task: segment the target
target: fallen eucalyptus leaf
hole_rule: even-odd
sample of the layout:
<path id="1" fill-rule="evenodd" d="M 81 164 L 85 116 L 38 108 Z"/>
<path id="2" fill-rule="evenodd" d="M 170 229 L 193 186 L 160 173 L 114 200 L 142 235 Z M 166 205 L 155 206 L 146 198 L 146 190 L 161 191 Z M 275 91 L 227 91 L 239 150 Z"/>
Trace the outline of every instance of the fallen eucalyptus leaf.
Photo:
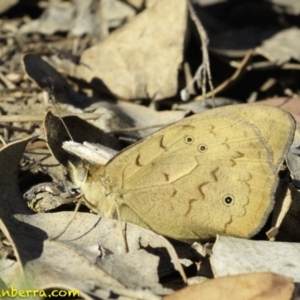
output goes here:
<path id="1" fill-rule="evenodd" d="M 80 64 L 75 70 L 74 76 L 83 79 L 92 84 L 97 88 L 101 85 L 120 98 L 131 99 L 147 99 L 158 100 L 171 97 L 177 94 L 178 86 L 178 71 L 183 60 L 184 46 L 186 38 L 187 24 L 187 6 L 185 1 L 179 0 L 162 0 L 139 14 L 126 25 L 115 31 L 102 42 L 88 49 L 82 54 Z"/>
<path id="2" fill-rule="evenodd" d="M 231 276 L 208 280 L 202 283 L 189 286 L 170 295 L 163 298 L 163 300 L 179 300 L 183 299 L 188 300 L 198 299 L 223 300 L 241 300 L 239 299 L 248 300 L 291 300 L 294 289 L 294 285 L 292 279 L 279 275 L 271 273 L 252 273 L 250 274 Z"/>
<path id="3" fill-rule="evenodd" d="M 245 274 L 255 272 L 270 272 L 280 274 L 292 278 L 296 282 L 300 282 L 300 266 L 298 262 L 300 261 L 300 244 L 296 243 L 273 242 L 265 241 L 257 241 L 228 237 L 219 236 L 215 242 L 210 260 L 215 278 L 232 275 Z"/>
<path id="4" fill-rule="evenodd" d="M 280 32 L 268 39 L 264 41 L 262 45 L 256 48 L 256 53 L 262 55 L 270 61 L 277 65 L 280 65 L 291 60 L 295 60 L 299 62 L 300 60 L 300 54 L 299 50 L 300 44 L 299 40 L 300 36 L 300 28 L 289 28 Z"/>
<path id="5" fill-rule="evenodd" d="M 19 0 L 0 0 L 0 14 L 1 14 L 8 10 L 19 2 Z"/>

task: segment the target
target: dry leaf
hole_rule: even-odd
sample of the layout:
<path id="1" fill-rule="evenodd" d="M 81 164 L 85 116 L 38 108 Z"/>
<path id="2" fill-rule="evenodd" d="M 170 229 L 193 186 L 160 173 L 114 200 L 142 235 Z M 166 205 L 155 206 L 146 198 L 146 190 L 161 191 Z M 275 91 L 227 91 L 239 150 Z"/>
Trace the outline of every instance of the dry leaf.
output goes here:
<path id="1" fill-rule="evenodd" d="M 275 239 L 280 229 L 281 232 L 281 225 L 283 221 L 287 216 L 289 210 L 291 206 L 292 202 L 291 194 L 290 189 L 288 189 L 284 198 L 283 200 L 280 196 L 280 199 L 276 198 L 276 202 L 274 208 L 273 207 L 272 220 L 272 228 L 266 233 L 270 241 L 275 241 Z M 298 242 L 294 240 L 293 240 L 291 241 Z M 280 186 L 280 188 L 282 188 L 283 189 L 284 188 Z M 279 191 L 282 192 L 284 191 Z"/>
<path id="2" fill-rule="evenodd" d="M 275 98 L 263 100 L 264 101 L 259 101 L 260 104 L 265 104 L 278 107 L 287 111 L 291 113 L 297 122 L 299 122 L 300 120 L 300 115 L 299 102 L 299 98 L 295 97 L 296 98 L 290 97 L 281 97 L 279 98 L 275 97 Z"/>
<path id="3" fill-rule="evenodd" d="M 256 272 L 270 272 L 279 274 L 293 278 L 295 282 L 300 282 L 300 266 L 298 262 L 300 261 L 300 244 L 296 243 L 273 242 L 265 241 L 256 241 L 219 236 L 216 241 L 213 248 L 213 252 L 210 260 L 213 272 L 215 277 L 221 277 L 231 275 L 235 275 Z"/>
<path id="4" fill-rule="evenodd" d="M 37 32 L 42 33 L 40 34 L 50 35 L 58 31 L 64 32 L 65 31 L 69 31 L 73 23 L 75 13 L 76 13 L 75 7 L 70 2 L 66 2 L 62 3 L 57 1 L 55 5 L 51 5 L 46 9 L 43 12 L 40 18 L 25 24 L 20 30 L 23 34 Z"/>
<path id="5" fill-rule="evenodd" d="M 19 2 L 19 0 L 0 0 L 0 14 L 1 14 L 8 10 Z"/>
<path id="6" fill-rule="evenodd" d="M 128 3 L 134 7 L 139 10 L 145 7 L 148 8 L 152 6 L 160 0 L 126 0 L 127 4 Z"/>
<path id="7" fill-rule="evenodd" d="M 119 0 L 106 0 L 101 3 L 95 5 L 95 1 L 89 0 L 83 1 L 77 0 L 71 1 L 64 1 L 53 3 L 44 10 L 41 16 L 37 19 L 25 24 L 21 27 L 21 31 L 23 34 L 36 32 L 47 35 L 53 34 L 56 32 L 70 32 L 71 35 L 76 36 L 80 36 L 84 34 L 91 34 L 99 39 L 105 36 L 102 26 L 107 27 L 106 32 L 110 28 L 115 28 L 123 24 L 125 19 L 134 16 L 135 12 L 133 8 Z"/>
<path id="8" fill-rule="evenodd" d="M 231 276 L 205 281 L 205 282 L 187 287 L 171 295 L 164 297 L 163 300 L 188 300 L 201 299 L 220 300 L 218 299 L 227 300 L 290 300 L 294 290 L 294 285 L 292 279 L 280 275 L 269 273 L 251 273 L 251 274 Z"/>
<path id="9" fill-rule="evenodd" d="M 297 0 L 267 0 L 270 2 L 274 5 L 276 11 L 278 12 L 285 13 L 297 16 L 300 14 L 300 2 Z"/>
<path id="10" fill-rule="evenodd" d="M 277 65 L 280 65 L 291 60 L 295 60 L 300 61 L 300 29 L 296 28 L 288 28 L 290 29 L 283 30 L 263 42 L 263 43 L 260 47 L 256 48 L 256 53 L 260 54 L 269 60 Z"/>
<path id="11" fill-rule="evenodd" d="M 105 18 L 100 20 L 103 22 L 107 22 L 108 29 L 109 28 L 116 28 L 125 23 L 126 20 L 131 18 L 135 15 L 136 11 L 129 5 L 126 4 L 126 1 L 118 0 L 102 0 L 102 8 L 101 6 L 102 12 L 99 14 L 103 13 L 104 14 L 101 16 Z M 78 2 L 82 2 L 84 1 L 78 0 Z"/>
<path id="12" fill-rule="evenodd" d="M 181 0 L 163 0 L 138 15 L 125 26 L 115 31 L 104 41 L 87 50 L 81 55 L 81 64 L 76 68 L 74 76 L 91 83 L 97 88 L 103 85 L 120 98 L 131 99 L 149 99 L 158 100 L 171 97 L 177 93 L 178 87 L 178 71 L 182 62 L 187 28 L 187 9 L 186 2 Z"/>
<path id="13" fill-rule="evenodd" d="M 95 144 L 87 142 L 85 142 L 82 144 L 71 141 L 65 141 L 67 142 L 63 142 L 62 148 L 67 151 L 67 152 L 75 155 L 79 157 L 84 157 L 84 160 L 92 164 L 99 165 L 105 165 L 109 160 L 115 156 L 118 152 L 110 148 L 108 148 L 99 144 Z"/>
<path id="14" fill-rule="evenodd" d="M 137 130 L 129 133 L 131 135 L 138 138 L 142 138 L 147 136 L 161 128 L 182 119 L 186 116 L 187 112 L 183 111 L 157 111 L 151 108 L 126 102 L 119 101 L 115 104 L 102 102 L 93 104 L 93 105 L 85 110 L 88 111 L 92 110 L 95 113 L 101 114 L 101 117 L 95 120 L 89 122 L 107 132 L 112 131 L 122 131 L 122 129 L 131 128 L 135 127 Z"/>
<path id="15" fill-rule="evenodd" d="M 291 202 L 290 207 L 284 219 L 283 220 L 278 233 L 276 239 L 280 241 L 286 241 L 290 242 L 291 241 L 300 243 L 300 193 L 291 183 L 289 187 L 290 192 Z"/>

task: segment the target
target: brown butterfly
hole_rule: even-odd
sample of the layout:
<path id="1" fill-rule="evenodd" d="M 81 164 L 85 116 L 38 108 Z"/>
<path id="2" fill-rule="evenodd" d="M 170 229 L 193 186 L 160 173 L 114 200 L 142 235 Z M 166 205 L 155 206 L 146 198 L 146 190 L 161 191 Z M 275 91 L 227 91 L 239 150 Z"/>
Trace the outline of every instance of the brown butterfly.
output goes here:
<path id="1" fill-rule="evenodd" d="M 184 119 L 159 131 L 122 151 L 104 165 L 83 165 L 87 171 L 82 177 L 82 164 L 70 164 L 74 182 L 80 187 L 89 207 L 107 217 L 116 218 L 119 212 L 121 220 L 133 223 L 178 240 L 193 240 L 211 238 L 218 234 L 242 237 L 251 237 L 260 230 L 265 223 L 273 207 L 275 194 L 278 183 L 278 172 L 292 143 L 295 127 L 295 122 L 291 115 L 278 108 L 261 105 L 234 105 L 210 110 Z"/>

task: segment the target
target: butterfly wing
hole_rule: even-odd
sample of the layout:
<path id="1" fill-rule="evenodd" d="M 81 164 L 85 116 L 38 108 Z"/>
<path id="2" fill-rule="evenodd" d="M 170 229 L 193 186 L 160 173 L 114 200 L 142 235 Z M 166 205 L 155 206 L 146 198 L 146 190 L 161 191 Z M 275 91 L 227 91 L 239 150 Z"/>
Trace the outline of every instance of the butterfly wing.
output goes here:
<path id="1" fill-rule="evenodd" d="M 120 211 L 121 219 L 151 229 L 160 234 L 177 239 L 188 240 L 213 237 L 217 234 L 223 234 L 241 237 L 248 237 L 256 233 L 264 224 L 274 204 L 274 196 L 278 183 L 278 172 L 292 142 L 295 125 L 293 118 L 287 113 L 277 108 L 260 105 L 239 105 L 215 109 L 189 117 L 159 131 L 142 141 L 123 151 L 107 164 L 104 178 L 101 182 L 106 182 L 107 201 L 116 201 Z"/>

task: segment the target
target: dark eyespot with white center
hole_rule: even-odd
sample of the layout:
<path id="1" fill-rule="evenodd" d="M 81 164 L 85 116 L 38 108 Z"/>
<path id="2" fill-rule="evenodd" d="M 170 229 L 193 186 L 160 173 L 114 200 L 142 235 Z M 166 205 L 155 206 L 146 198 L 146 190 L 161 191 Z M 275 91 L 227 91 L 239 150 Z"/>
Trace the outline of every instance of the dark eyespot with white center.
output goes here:
<path id="1" fill-rule="evenodd" d="M 233 205 L 234 203 L 234 197 L 232 195 L 228 194 L 224 196 L 222 200 L 222 201 L 225 206 L 229 206 L 228 207 Z"/>
<path id="2" fill-rule="evenodd" d="M 206 152 L 208 148 L 206 144 L 200 144 L 198 147 L 198 151 L 202 153 Z"/>
<path id="3" fill-rule="evenodd" d="M 192 136 L 185 136 L 184 139 L 185 143 L 188 144 L 193 144 L 194 140 L 194 137 Z"/>

